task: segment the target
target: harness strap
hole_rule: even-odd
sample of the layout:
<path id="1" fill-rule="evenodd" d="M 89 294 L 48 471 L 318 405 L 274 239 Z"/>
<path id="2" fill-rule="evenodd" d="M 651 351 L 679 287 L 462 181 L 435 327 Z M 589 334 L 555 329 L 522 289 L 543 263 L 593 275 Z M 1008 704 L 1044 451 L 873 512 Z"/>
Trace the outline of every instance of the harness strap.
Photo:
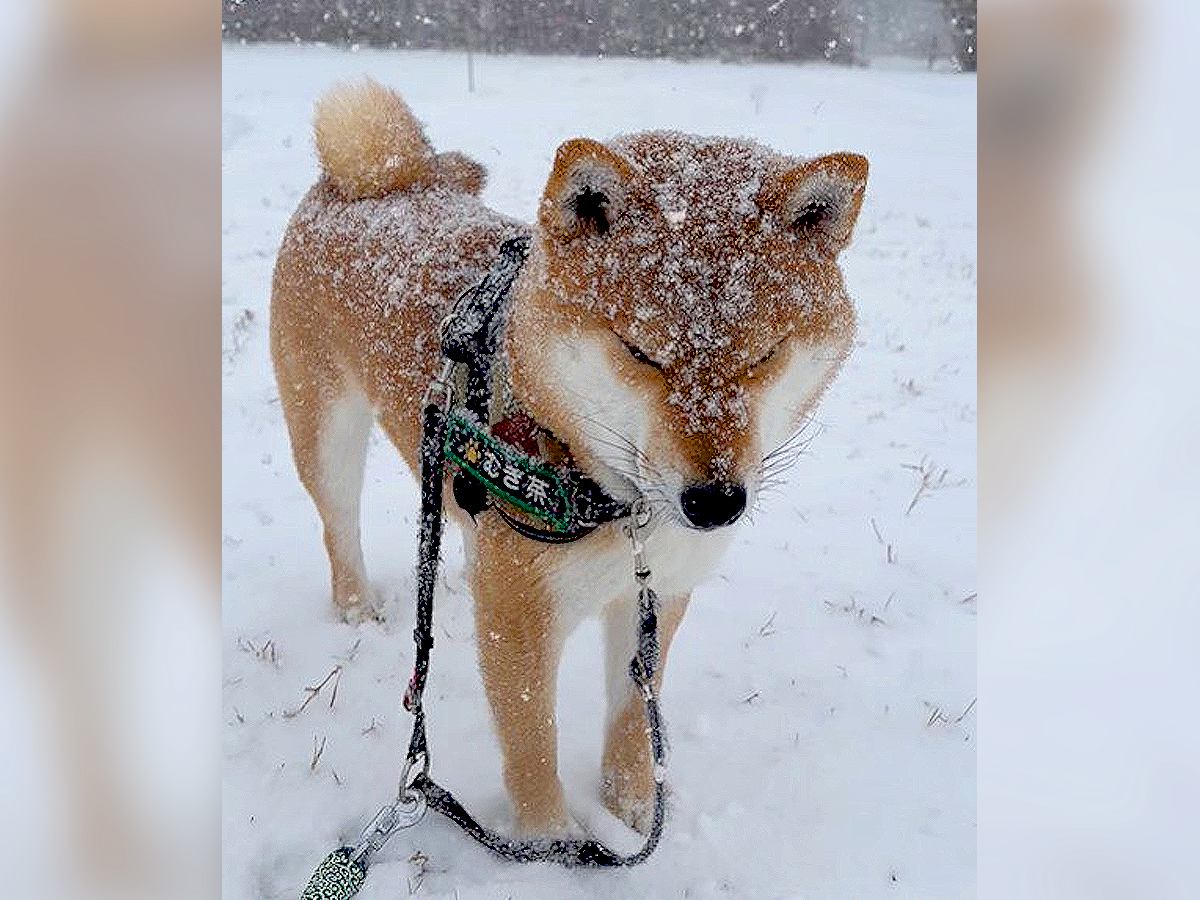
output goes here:
<path id="1" fill-rule="evenodd" d="M 541 529 L 524 522 L 507 511 L 502 504 L 490 503 L 489 507 L 498 514 L 510 528 L 522 536 L 539 542 L 553 544 L 564 544 L 571 543 L 588 535 L 599 526 L 593 525 L 581 527 L 568 532 L 561 532 Z"/>

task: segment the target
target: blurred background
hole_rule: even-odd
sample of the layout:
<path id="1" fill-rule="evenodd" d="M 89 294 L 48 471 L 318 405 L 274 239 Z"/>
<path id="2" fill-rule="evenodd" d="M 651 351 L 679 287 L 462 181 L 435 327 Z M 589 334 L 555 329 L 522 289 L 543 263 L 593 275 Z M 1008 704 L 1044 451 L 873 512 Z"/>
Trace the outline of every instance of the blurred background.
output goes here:
<path id="1" fill-rule="evenodd" d="M 964 71 L 975 71 L 975 3 L 971 0 L 842 0 L 813 3 L 782 0 L 541 0 L 531 3 L 518 0 L 348 0 L 333 5 L 316 0 L 258 3 L 223 0 L 223 27 L 226 38 L 247 41 L 325 42 L 398 49 L 448 49 L 498 53 L 523 53 L 749 60 L 825 61 L 863 65 L 878 57 L 902 56 L 925 60 L 930 66 L 945 61 Z"/>
<path id="2" fill-rule="evenodd" d="M 598 3 L 241 2 L 217 5 L 189 0 L 17 0 L 6 5 L 0 52 L 0 696 L 7 716 L 0 751 L 0 850 L 10 896 L 211 897 L 217 892 L 219 765 L 219 67 L 220 41 L 313 41 L 468 50 L 814 60 L 861 66 L 885 56 L 968 71 L 976 66 L 974 3 Z M 1195 707 L 1197 484 L 1196 289 L 1189 265 L 1197 245 L 1194 76 L 1197 7 L 1182 0 L 987 0 L 981 5 L 979 333 L 981 561 L 979 675 L 979 894 L 991 897 L 1189 897 L 1200 881 L 1190 812 L 1200 798 Z"/>
<path id="3" fill-rule="evenodd" d="M 1200 677 L 1195 650 L 1199 478 L 1194 463 L 1200 426 L 1194 348 L 1200 335 L 1190 259 L 1200 237 L 1193 212 L 1200 190 L 1195 167 L 1180 163 L 1198 137 L 1189 53 L 1200 30 L 1196 5 L 1168 0 L 1048 0 L 1041 2 L 980 3 L 979 166 L 980 623 L 979 874 L 981 894 L 998 897 L 1188 897 L 1200 876 L 1189 810 L 1200 789 L 1200 732 L 1191 714 Z"/>
<path id="4" fill-rule="evenodd" d="M 149 4 L 95 0 L 5 4 L 0 73 L 0 697 L 6 715 L 0 758 L 0 856 L 8 895 L 24 897 L 199 897 L 217 893 L 219 766 L 215 739 L 219 702 L 220 387 L 219 21 L 216 8 L 178 0 Z"/>

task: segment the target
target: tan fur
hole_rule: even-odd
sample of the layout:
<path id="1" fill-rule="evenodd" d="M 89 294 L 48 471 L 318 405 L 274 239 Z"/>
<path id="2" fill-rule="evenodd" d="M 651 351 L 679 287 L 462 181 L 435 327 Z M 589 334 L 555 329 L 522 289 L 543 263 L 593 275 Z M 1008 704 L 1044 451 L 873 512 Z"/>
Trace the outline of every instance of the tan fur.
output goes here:
<path id="1" fill-rule="evenodd" d="M 562 649 L 562 640 L 555 640 L 555 607 L 544 579 L 543 547 L 520 537 L 506 527 L 489 522 L 479 527 L 471 580 L 481 673 L 504 754 L 504 779 L 513 804 L 518 829 L 528 833 L 564 832 L 568 823 L 562 788 L 557 776 L 556 675 Z"/>
<path id="2" fill-rule="evenodd" d="M 556 459 L 568 454 L 593 477 L 605 477 L 563 387 L 546 366 L 554 348 L 592 340 L 619 384 L 639 392 L 656 414 L 646 451 L 692 478 L 747 476 L 763 449 L 754 447 L 755 409 L 738 418 L 738 403 L 753 405 L 777 382 L 794 355 L 822 350 L 827 373 L 788 409 L 798 419 L 810 408 L 850 348 L 855 317 L 835 261 L 861 204 L 866 162 L 847 153 L 810 162 L 782 157 L 754 144 L 659 134 L 634 136 L 605 144 L 578 138 L 560 147 L 541 202 L 537 229 L 502 217 L 477 202 L 485 171 L 460 153 L 432 154 L 399 98 L 371 84 L 322 102 L 317 122 L 326 176 L 309 191 L 290 223 L 277 260 L 272 299 L 272 352 L 298 472 L 321 514 L 330 561 L 334 603 L 347 619 L 372 612 L 358 538 L 357 495 L 362 456 L 354 409 L 368 407 L 409 464 L 417 471 L 421 397 L 439 366 L 437 328 L 458 295 L 488 271 L 504 238 L 532 232 L 531 255 L 513 289 L 505 348 L 513 395 L 544 430 L 543 443 Z M 556 675 L 565 638 L 581 616 L 604 610 L 610 663 L 610 715 L 603 759 L 605 804 L 632 827 L 645 828 L 653 782 L 637 698 L 627 683 L 623 642 L 633 631 L 627 538 L 615 523 L 566 548 L 522 539 L 489 512 L 468 524 L 450 501 L 446 509 L 467 529 L 467 565 L 474 600 L 480 667 L 503 752 L 504 778 L 523 833 L 561 833 L 569 824 L 557 770 Z M 738 265 L 729 248 L 760 263 L 734 273 L 739 306 L 713 347 L 674 340 L 708 300 L 689 311 L 665 296 L 646 265 L 600 279 L 593 270 L 613 251 L 633 264 L 683 249 L 700 269 Z M 695 219 L 671 224 L 655 206 L 647 181 L 673 152 L 694 152 L 699 166 L 731 183 L 688 187 L 679 197 L 695 205 Z M 652 557 L 667 603 L 660 619 L 664 652 L 687 606 L 693 564 Z M 802 235 L 790 226 L 790 207 L 814 171 L 829 180 L 839 216 Z M 667 516 L 647 547 L 684 547 L 679 559 L 707 560 L 723 538 L 690 536 Z M 672 399 L 671 382 L 694 372 L 712 395 L 712 414 L 701 421 Z M 577 201 L 582 188 L 602 190 L 604 214 L 615 221 L 611 235 L 597 235 L 594 214 Z M 605 575 L 621 569 L 603 597 L 565 596 L 576 578 L 588 581 L 584 595 L 602 590 L 588 566 Z M 636 362 L 620 342 L 628 337 L 664 359 L 661 372 Z M 637 216 L 653 239 L 626 253 L 631 233 L 624 215 Z M 733 231 L 707 238 L 713 223 L 732 222 Z M 381 159 L 406 177 L 380 177 Z M 684 290 L 705 290 L 703 271 Z M 745 216 L 727 215 L 725 203 L 737 203 Z M 330 458 L 330 447 L 346 449 L 344 458 Z M 649 323 L 641 305 L 655 306 Z"/>
<path id="3" fill-rule="evenodd" d="M 315 142 L 322 168 L 346 200 L 381 196 L 426 184 L 432 179 L 435 169 L 432 149 L 419 123 L 399 96 L 371 78 L 357 84 L 339 86 L 322 97 L 317 103 L 314 121 Z"/>
<path id="4" fill-rule="evenodd" d="M 486 182 L 487 174 L 485 167 L 460 152 L 452 151 L 437 154 L 435 159 L 437 180 L 452 190 L 476 196 L 481 193 Z"/>

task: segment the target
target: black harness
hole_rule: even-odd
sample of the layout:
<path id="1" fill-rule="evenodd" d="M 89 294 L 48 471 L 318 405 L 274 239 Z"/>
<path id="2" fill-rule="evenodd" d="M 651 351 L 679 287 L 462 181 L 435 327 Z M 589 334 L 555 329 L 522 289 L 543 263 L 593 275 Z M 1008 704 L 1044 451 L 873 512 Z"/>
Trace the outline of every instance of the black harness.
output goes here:
<path id="1" fill-rule="evenodd" d="M 553 466 L 488 433 L 493 391 L 494 359 L 503 332 L 511 287 L 528 252 L 528 237 L 506 240 L 490 273 L 462 295 L 442 328 L 444 368 L 427 393 L 422 414 L 421 467 L 422 494 L 413 672 L 403 703 L 413 717 L 413 726 L 396 802 L 382 808 L 364 831 L 358 844 L 331 852 L 312 877 L 301 900 L 346 900 L 362 886 L 370 858 L 397 829 L 414 825 L 428 808 L 439 812 L 496 855 L 515 862 L 552 862 L 568 866 L 611 867 L 633 866 L 645 861 L 659 844 L 665 821 L 665 741 L 653 682 L 659 656 L 656 595 L 650 586 L 641 538 L 650 517 L 642 501 L 629 506 L 607 496 L 599 485 L 574 468 Z M 449 792 L 432 780 L 423 701 L 433 643 L 433 605 L 443 522 L 443 488 L 447 463 L 454 465 L 453 492 L 456 500 L 472 517 L 490 508 L 521 534 L 535 540 L 559 544 L 582 538 L 604 523 L 629 518 L 626 530 L 631 540 L 638 593 L 637 647 L 628 671 L 643 700 L 655 780 L 654 818 L 641 849 L 624 855 L 593 839 L 512 839 L 483 826 Z M 465 367 L 465 394 L 461 408 L 453 406 L 452 378 L 455 366 Z M 546 524 L 532 526 L 504 508 L 508 503 Z"/>
<path id="2" fill-rule="evenodd" d="M 443 357 L 465 369 L 465 394 L 461 408 L 450 411 L 445 439 L 447 457 L 457 470 L 452 483 L 455 502 L 473 518 L 488 508 L 495 510 L 512 528 L 528 538 L 549 543 L 565 543 L 580 539 L 602 524 L 629 516 L 630 506 L 608 496 L 600 485 L 575 468 L 550 466 L 489 433 L 494 391 L 494 361 L 506 326 L 511 288 L 529 252 L 529 237 L 521 236 L 503 242 L 493 268 L 482 280 L 461 294 L 441 330 Z M 547 527 L 532 526 L 505 509 L 507 503 L 542 521 Z"/>

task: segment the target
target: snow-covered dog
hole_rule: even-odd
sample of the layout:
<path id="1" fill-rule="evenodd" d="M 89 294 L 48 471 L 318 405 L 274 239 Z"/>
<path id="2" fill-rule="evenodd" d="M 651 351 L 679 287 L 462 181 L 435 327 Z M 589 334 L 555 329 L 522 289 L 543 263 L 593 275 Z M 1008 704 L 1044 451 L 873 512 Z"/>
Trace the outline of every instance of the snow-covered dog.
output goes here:
<path id="1" fill-rule="evenodd" d="M 659 619 L 663 658 L 692 594 L 729 544 L 733 524 L 772 474 L 772 452 L 786 444 L 838 370 L 852 346 L 856 317 L 837 262 L 862 205 L 868 168 L 864 157 L 844 152 L 807 160 L 783 156 L 753 142 L 664 132 L 634 134 L 603 143 L 577 137 L 559 147 L 532 227 L 501 216 L 478 201 L 486 171 L 461 153 L 435 153 L 399 95 L 371 81 L 331 91 L 316 107 L 316 143 L 324 175 L 305 197 L 287 229 L 276 267 L 272 303 L 272 351 L 297 468 L 320 513 L 331 566 L 334 603 L 347 619 L 374 611 L 360 547 L 359 506 L 368 431 L 377 420 L 413 469 L 418 471 L 422 397 L 440 367 L 438 328 L 457 296 L 491 268 L 502 240 L 531 234 L 531 253 L 514 286 L 500 361 L 512 399 L 538 425 L 538 444 L 549 459 L 570 458 L 615 499 L 646 498 L 655 512 L 645 550 L 663 606 Z M 555 683 L 563 641 L 586 615 L 602 615 L 607 639 L 608 724 L 603 759 L 605 806 L 635 829 L 648 827 L 654 787 L 640 704 L 626 673 L 635 638 L 635 586 L 628 544 L 614 523 L 577 542 L 555 547 L 521 537 L 492 513 L 471 523 L 463 517 L 483 679 L 502 746 L 505 778 L 519 829 L 528 834 L 560 833 L 568 823 L 556 760 Z"/>

